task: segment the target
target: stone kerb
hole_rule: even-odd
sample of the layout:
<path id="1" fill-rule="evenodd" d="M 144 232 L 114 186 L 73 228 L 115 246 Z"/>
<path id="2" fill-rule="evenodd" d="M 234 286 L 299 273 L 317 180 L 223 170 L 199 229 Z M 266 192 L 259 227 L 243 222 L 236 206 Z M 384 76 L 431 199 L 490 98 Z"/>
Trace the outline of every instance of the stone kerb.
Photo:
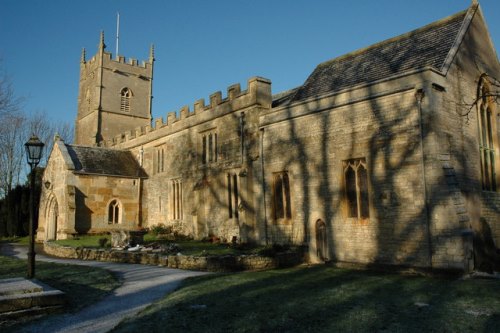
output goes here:
<path id="1" fill-rule="evenodd" d="M 188 106 L 183 107 L 178 111 L 179 117 L 176 112 L 168 113 L 166 121 L 161 117 L 155 119 L 150 127 L 150 125 L 139 127 L 134 130 L 118 135 L 103 144 L 107 147 L 111 147 L 126 143 L 134 144 L 134 140 L 137 140 L 148 134 L 162 129 L 162 133 L 172 131 L 174 128 L 178 130 L 196 125 L 217 117 L 246 108 L 256 105 L 270 108 L 272 102 L 271 85 L 271 81 L 267 79 L 259 77 L 253 77 L 248 80 L 247 86 L 247 90 L 241 91 L 240 84 L 233 84 L 227 88 L 227 97 L 222 99 L 222 93 L 218 91 L 210 95 L 210 101 L 207 106 L 204 99 L 200 99 L 195 102 L 191 112 Z"/>
<path id="2" fill-rule="evenodd" d="M 47 241 L 44 245 L 44 252 L 50 255 L 67 258 L 83 260 L 91 260 L 122 263 L 129 263 L 161 266 L 180 269 L 201 271 L 218 272 L 230 272 L 250 270 L 253 271 L 295 266 L 300 264 L 305 261 L 301 252 L 286 252 L 278 254 L 273 257 L 266 257 L 253 254 L 249 255 L 199 256 L 177 255 L 164 255 L 159 253 L 149 252 L 131 252 L 123 250 L 84 248 L 77 248 L 62 246 Z"/>

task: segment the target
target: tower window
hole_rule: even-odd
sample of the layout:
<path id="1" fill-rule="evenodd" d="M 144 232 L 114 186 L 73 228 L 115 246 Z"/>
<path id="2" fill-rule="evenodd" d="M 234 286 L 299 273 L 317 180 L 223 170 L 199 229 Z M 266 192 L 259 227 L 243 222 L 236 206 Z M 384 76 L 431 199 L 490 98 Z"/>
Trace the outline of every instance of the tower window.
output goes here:
<path id="1" fill-rule="evenodd" d="M 132 95 L 132 93 L 130 89 L 128 88 L 123 88 L 121 91 L 121 99 L 120 110 L 124 112 L 129 112 L 130 110 L 130 102 Z"/>

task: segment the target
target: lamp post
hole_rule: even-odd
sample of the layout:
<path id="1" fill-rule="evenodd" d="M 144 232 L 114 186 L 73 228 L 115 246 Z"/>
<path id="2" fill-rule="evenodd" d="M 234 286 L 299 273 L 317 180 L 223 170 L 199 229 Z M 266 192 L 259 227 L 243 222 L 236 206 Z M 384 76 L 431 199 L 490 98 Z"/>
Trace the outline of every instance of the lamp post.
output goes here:
<path id="1" fill-rule="evenodd" d="M 28 278 L 30 279 L 34 278 L 35 272 L 35 251 L 34 247 L 35 237 L 35 229 L 34 231 L 35 223 L 35 213 L 36 209 L 35 204 L 35 198 L 34 194 L 35 190 L 35 170 L 41 159 L 44 143 L 39 140 L 37 136 L 32 135 L 30 139 L 25 143 L 25 147 L 27 156 L 27 161 L 30 166 L 30 211 L 29 234 L 30 240 L 29 244 L 28 257 Z"/>

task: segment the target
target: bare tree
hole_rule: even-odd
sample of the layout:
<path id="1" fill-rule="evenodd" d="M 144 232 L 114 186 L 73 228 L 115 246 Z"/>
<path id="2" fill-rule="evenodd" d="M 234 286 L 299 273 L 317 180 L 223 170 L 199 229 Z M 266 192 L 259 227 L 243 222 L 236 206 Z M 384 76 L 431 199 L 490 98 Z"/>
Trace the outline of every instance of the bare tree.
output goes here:
<path id="1" fill-rule="evenodd" d="M 72 127 L 69 123 L 51 122 L 46 113 L 42 111 L 38 111 L 30 115 L 26 115 L 22 110 L 23 98 L 17 97 L 13 89 L 10 79 L 0 67 L 0 198 L 2 198 L 8 193 L 17 185 L 23 181 L 28 172 L 25 160 L 25 151 L 24 144 L 29 138 L 33 134 L 37 135 L 46 145 L 44 156 L 40 164 L 43 167 L 47 161 L 48 155 L 52 148 L 54 137 L 57 134 L 68 142 L 72 142 Z"/>
<path id="2" fill-rule="evenodd" d="M 461 116 L 466 116 L 468 121 L 470 114 L 484 98 L 488 98 L 496 103 L 500 105 L 500 79 L 484 74 L 482 78 L 488 85 L 488 89 L 479 91 L 475 98 L 470 102 L 465 101 L 460 103 L 467 108 L 466 112 Z"/>
<path id="3" fill-rule="evenodd" d="M 4 116 L 19 111 L 21 104 L 23 100 L 21 97 L 17 97 L 14 93 L 11 81 L 5 72 L 0 68 L 0 120 Z"/>
<path id="4" fill-rule="evenodd" d="M 6 113 L 1 117 L 0 126 L 0 197 L 6 195 L 13 187 L 19 183 L 21 172 L 23 169 L 23 165 L 24 149 L 22 141 L 24 138 L 24 126 L 25 118 L 21 115 Z"/>

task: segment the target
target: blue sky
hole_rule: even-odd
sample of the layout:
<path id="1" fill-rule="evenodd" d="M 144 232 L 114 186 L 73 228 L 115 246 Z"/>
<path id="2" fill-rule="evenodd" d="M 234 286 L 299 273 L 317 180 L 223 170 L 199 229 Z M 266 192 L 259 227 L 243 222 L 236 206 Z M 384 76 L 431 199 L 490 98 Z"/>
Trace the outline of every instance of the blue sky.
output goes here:
<path id="1" fill-rule="evenodd" d="M 3 68 L 10 76 L 17 94 L 26 97 L 25 112 L 45 111 L 53 120 L 73 123 L 76 113 L 81 49 L 85 46 L 88 59 L 96 53 L 100 30 L 104 31 L 108 51 L 115 53 L 116 13 L 120 11 L 120 55 L 146 61 L 151 43 L 155 45 L 155 64 L 153 117 L 160 117 L 203 98 L 207 101 L 210 94 L 221 89 L 225 97 L 227 86 L 239 82 L 245 90 L 247 79 L 253 76 L 261 76 L 272 80 L 273 94 L 302 84 L 317 64 L 324 61 L 414 29 L 467 8 L 472 0 L 426 0 L 412 1 L 390 0 L 364 1 L 280 0 L 211 0 L 173 0 L 169 1 L 93 0 L 80 1 L 62 0 L 0 0 L 0 56 Z M 500 46 L 500 1 L 496 0 L 480 0 L 497 54 Z"/>

